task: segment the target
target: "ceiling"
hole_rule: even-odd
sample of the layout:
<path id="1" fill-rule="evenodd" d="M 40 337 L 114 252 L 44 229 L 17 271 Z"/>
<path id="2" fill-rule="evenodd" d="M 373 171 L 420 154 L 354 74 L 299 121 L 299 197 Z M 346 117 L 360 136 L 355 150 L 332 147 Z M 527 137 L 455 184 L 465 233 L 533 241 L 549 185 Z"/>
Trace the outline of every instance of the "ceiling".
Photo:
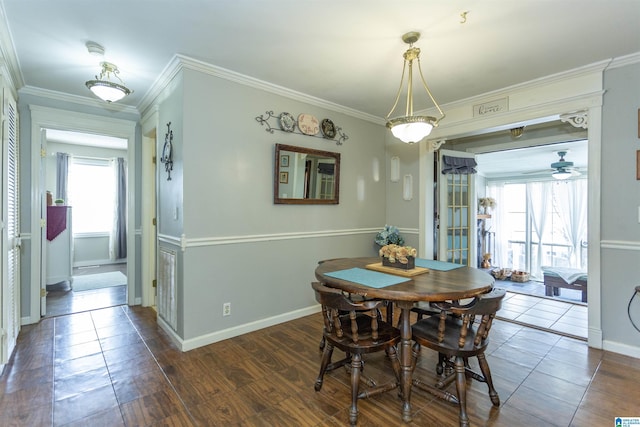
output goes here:
<path id="1" fill-rule="evenodd" d="M 574 162 L 574 167 L 583 177 L 587 174 L 588 160 L 588 144 L 586 140 L 580 140 L 539 146 L 507 150 L 481 154 L 476 155 L 478 173 L 489 179 L 505 178 L 514 179 L 532 179 L 541 177 L 545 179 L 550 178 L 552 171 L 550 164 L 559 161 L 558 151 L 566 151 L 565 161 Z"/>
<path id="2" fill-rule="evenodd" d="M 89 40 L 103 45 L 106 51 L 104 59 L 119 66 L 121 78 L 135 93 L 120 101 L 121 105 L 143 108 L 146 96 L 174 55 L 179 54 L 381 118 L 388 113 L 398 89 L 402 67 L 402 54 L 407 47 L 401 40 L 401 34 L 418 30 L 423 36 L 415 45 L 420 48 L 424 75 L 436 99 L 443 104 L 602 61 L 640 52 L 640 8 L 638 0 L 560 0 L 544 2 L 537 0 L 494 0 L 404 1 L 400 4 L 387 1 L 300 0 L 181 0 L 112 0 L 105 2 L 82 0 L 0 0 L 16 55 L 7 64 L 17 64 L 22 72 L 17 85 L 95 99 L 83 83 L 99 73 L 99 58 L 90 55 L 84 45 Z M 421 95 L 416 98 L 416 109 L 429 107 Z M 257 111 L 275 106 L 256 106 Z"/>

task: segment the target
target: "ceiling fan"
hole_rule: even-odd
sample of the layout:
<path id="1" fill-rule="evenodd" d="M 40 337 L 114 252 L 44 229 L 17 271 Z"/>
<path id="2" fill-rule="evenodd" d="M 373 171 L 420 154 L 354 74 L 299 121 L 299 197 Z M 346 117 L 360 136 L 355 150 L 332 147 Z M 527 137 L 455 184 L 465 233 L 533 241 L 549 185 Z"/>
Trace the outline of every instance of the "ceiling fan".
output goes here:
<path id="1" fill-rule="evenodd" d="M 523 172 L 523 174 L 535 174 L 548 173 L 550 172 L 552 177 L 559 180 L 564 180 L 573 177 L 581 175 L 581 172 L 574 167 L 574 162 L 568 161 L 564 159 L 569 150 L 556 151 L 556 153 L 559 157 L 558 161 L 554 162 L 550 164 L 551 169 L 540 170 L 536 171 Z"/>
<path id="2" fill-rule="evenodd" d="M 553 170 L 552 177 L 560 180 L 567 179 L 573 176 L 578 176 L 582 174 L 578 170 L 574 169 L 574 163 L 570 161 L 565 161 L 564 157 L 567 153 L 567 151 L 558 151 L 557 153 L 560 158 L 559 161 L 555 162 L 550 165 Z"/>

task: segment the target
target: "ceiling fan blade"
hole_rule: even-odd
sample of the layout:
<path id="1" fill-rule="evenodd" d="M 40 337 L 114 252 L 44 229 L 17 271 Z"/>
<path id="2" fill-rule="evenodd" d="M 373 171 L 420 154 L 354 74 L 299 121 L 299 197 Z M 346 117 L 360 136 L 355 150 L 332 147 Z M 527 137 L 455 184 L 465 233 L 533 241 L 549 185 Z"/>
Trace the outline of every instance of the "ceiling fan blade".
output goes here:
<path id="1" fill-rule="evenodd" d="M 521 176 L 522 175 L 540 174 L 551 173 L 555 171 L 555 169 L 543 169 L 545 170 L 526 171 L 520 172 Z"/>

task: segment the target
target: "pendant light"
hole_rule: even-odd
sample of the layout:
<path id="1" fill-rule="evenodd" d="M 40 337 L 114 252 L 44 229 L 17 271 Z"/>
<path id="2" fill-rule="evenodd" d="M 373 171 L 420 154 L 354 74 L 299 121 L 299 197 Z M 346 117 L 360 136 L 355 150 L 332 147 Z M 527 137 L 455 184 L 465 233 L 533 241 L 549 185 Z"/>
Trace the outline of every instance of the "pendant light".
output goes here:
<path id="1" fill-rule="evenodd" d="M 418 142 L 430 134 L 432 130 L 445 116 L 442 110 L 435 100 L 428 87 L 422 73 L 420 63 L 420 49 L 412 46 L 420 37 L 420 32 L 408 32 L 402 36 L 402 40 L 410 46 L 403 55 L 404 59 L 403 70 L 399 89 L 395 101 L 391 110 L 386 117 L 387 122 L 386 125 L 395 137 L 406 143 L 414 143 Z M 430 116 L 413 115 L 413 69 L 414 61 L 416 61 L 421 82 L 432 103 L 434 104 L 441 116 L 437 118 Z M 391 117 L 399 102 L 403 87 L 404 82 L 405 72 L 407 72 L 407 92 L 405 115 L 403 116 Z"/>

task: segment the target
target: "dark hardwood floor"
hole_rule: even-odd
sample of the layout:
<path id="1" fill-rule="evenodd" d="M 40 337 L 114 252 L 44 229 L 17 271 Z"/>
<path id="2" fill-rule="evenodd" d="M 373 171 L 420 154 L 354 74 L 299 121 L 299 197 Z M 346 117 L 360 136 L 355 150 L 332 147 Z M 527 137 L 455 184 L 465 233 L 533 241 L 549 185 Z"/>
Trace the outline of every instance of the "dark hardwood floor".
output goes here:
<path id="1" fill-rule="evenodd" d="M 186 352 L 179 351 L 157 324 L 155 310 L 125 305 L 44 319 L 39 324 L 23 326 L 16 350 L 0 379 L 0 426 L 339 426 L 348 425 L 349 377 L 342 368 L 328 373 L 321 392 L 313 391 L 321 357 L 318 348 L 322 327 L 321 314 L 316 314 Z M 493 408 L 484 384 L 471 381 L 468 403 L 472 426 L 610 426 L 616 416 L 637 416 L 640 397 L 640 362 L 636 359 L 589 348 L 583 341 L 502 321 L 496 319 L 487 355 L 501 402 L 500 408 Z M 413 426 L 457 426 L 458 408 L 419 390 L 412 392 Z M 399 399 L 394 391 L 359 403 L 359 426 L 401 426 Z M 372 378 L 389 378 L 388 362 L 383 354 L 366 357 L 365 373 Z M 435 379 L 434 366 L 437 357 L 424 349 L 417 370 L 422 377 Z"/>

